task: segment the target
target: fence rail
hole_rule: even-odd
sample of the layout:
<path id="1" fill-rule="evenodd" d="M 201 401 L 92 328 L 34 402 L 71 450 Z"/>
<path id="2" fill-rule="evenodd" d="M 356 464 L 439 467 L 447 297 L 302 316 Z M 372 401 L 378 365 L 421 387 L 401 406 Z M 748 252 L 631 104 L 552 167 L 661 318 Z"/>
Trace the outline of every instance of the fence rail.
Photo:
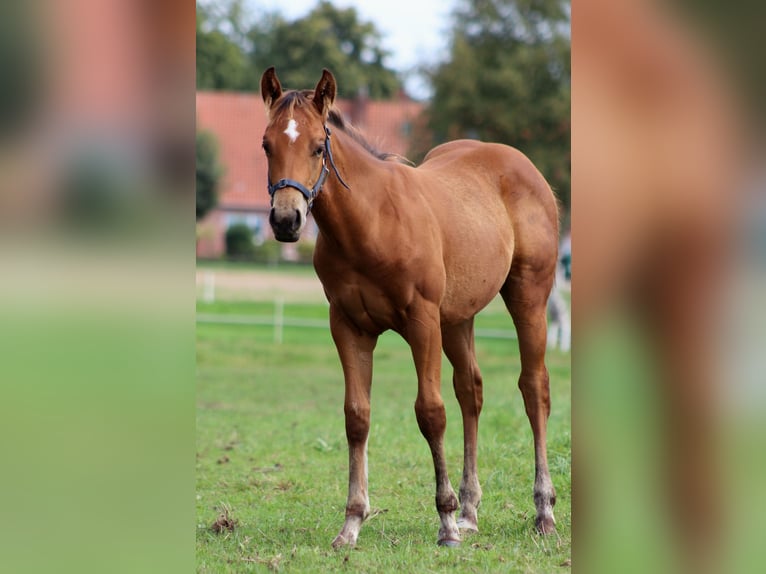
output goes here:
<path id="1" fill-rule="evenodd" d="M 329 329 L 329 324 L 327 320 L 288 317 L 284 317 L 283 310 L 279 310 L 279 305 L 275 305 L 275 314 L 271 316 L 216 314 L 198 313 L 196 317 L 197 323 L 216 324 L 233 324 L 257 326 L 273 326 L 275 343 L 282 343 L 282 335 L 284 327 Z M 479 338 L 498 339 L 517 339 L 516 332 L 511 330 L 477 328 L 474 335 Z"/>

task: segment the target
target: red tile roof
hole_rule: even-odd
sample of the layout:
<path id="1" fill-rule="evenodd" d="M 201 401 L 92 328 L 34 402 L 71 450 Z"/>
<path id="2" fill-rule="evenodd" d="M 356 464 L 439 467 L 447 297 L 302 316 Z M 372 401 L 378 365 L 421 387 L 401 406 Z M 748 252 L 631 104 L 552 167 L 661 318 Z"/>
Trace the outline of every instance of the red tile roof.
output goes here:
<path id="1" fill-rule="evenodd" d="M 261 138 L 266 126 L 266 120 L 264 106 L 260 96 L 244 93 L 212 92 L 197 92 L 196 100 L 197 129 L 210 131 L 215 134 L 219 144 L 220 160 L 226 169 L 219 194 L 219 208 L 248 208 L 252 209 L 269 204 L 266 188 L 267 161 L 261 149 Z"/>

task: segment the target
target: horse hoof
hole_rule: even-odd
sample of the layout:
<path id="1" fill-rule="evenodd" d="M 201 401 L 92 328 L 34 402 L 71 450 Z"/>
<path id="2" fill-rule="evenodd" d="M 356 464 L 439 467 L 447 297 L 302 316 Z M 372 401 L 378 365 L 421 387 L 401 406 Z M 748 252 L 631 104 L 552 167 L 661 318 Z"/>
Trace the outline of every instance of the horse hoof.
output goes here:
<path id="1" fill-rule="evenodd" d="M 556 532 L 555 523 L 554 518 L 545 516 L 546 517 L 537 517 L 536 522 L 536 529 L 539 534 L 546 535 Z"/>
<path id="2" fill-rule="evenodd" d="M 451 548 L 457 548 L 460 546 L 461 542 L 460 540 L 448 539 L 442 539 L 437 542 L 437 545 L 440 546 Z"/>
<path id="3" fill-rule="evenodd" d="M 338 535 L 332 542 L 332 548 L 336 550 L 340 548 L 348 546 L 349 547 L 353 547 L 354 543 L 348 540 L 342 535 Z"/>

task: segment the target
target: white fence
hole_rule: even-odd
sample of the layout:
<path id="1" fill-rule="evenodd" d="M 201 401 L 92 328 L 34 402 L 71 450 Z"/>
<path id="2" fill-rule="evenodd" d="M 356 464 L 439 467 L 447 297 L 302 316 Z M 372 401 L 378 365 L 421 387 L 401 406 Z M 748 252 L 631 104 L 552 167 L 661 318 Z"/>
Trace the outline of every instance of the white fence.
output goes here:
<path id="1" fill-rule="evenodd" d="M 221 314 L 197 313 L 196 318 L 197 323 L 212 324 L 231 324 L 257 326 L 272 326 L 274 331 L 274 343 L 282 344 L 284 328 L 289 327 L 316 329 L 329 329 L 329 322 L 325 319 L 314 319 L 290 317 L 284 317 L 284 300 L 276 300 L 274 306 L 274 315 L 268 316 Z M 515 330 L 477 328 L 474 335 L 479 338 L 498 339 L 517 339 Z"/>

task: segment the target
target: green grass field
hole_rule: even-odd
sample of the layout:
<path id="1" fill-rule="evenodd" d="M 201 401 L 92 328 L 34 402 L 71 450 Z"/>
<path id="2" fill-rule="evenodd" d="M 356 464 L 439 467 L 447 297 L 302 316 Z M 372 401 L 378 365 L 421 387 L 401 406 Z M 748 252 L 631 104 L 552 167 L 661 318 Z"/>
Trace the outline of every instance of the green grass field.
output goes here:
<path id="1" fill-rule="evenodd" d="M 204 573 L 265 571 L 304 572 L 348 571 L 359 572 L 567 572 L 571 554 L 570 437 L 570 369 L 569 354 L 549 353 L 552 405 L 548 437 L 550 469 L 557 492 L 557 536 L 541 537 L 535 534 L 532 492 L 534 465 L 531 432 L 516 383 L 520 368 L 516 341 L 478 338 L 477 352 L 485 383 L 485 404 L 480 424 L 479 472 L 484 494 L 479 516 L 481 533 L 466 536 L 460 549 L 437 548 L 438 517 L 435 509 L 433 469 L 428 448 L 418 429 L 413 408 L 416 392 L 415 374 L 408 345 L 392 332 L 382 336 L 376 349 L 369 448 L 369 486 L 372 514 L 362 529 L 356 549 L 333 551 L 329 545 L 343 523 L 347 483 L 347 454 L 344 428 L 342 372 L 328 329 L 285 327 L 282 345 L 275 344 L 272 326 L 197 323 L 197 570 Z M 451 388 L 451 368 L 445 359 L 442 377 L 448 422 L 445 444 L 453 486 L 457 491 L 462 469 L 462 428 L 458 406 Z M 274 310 L 270 302 L 198 303 L 199 314 L 270 317 Z M 477 318 L 477 328 L 513 330 L 512 322 L 501 304 L 493 304 Z M 326 319 L 328 306 L 320 304 L 287 304 L 285 317 Z M 210 527 L 222 513 L 236 526 L 214 533 Z"/>

